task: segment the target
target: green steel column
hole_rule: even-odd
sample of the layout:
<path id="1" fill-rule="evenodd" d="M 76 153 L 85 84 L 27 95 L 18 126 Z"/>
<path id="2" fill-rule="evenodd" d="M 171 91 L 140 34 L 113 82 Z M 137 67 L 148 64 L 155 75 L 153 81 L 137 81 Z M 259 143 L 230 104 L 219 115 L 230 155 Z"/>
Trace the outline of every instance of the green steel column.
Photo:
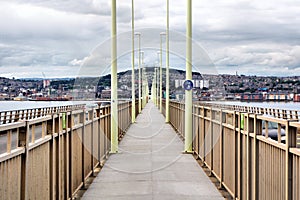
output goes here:
<path id="1" fill-rule="evenodd" d="M 187 0 L 187 15 L 186 36 L 186 80 L 192 80 L 192 0 Z M 186 90 L 185 93 L 185 152 L 192 152 L 192 101 L 192 90 Z"/>
<path id="2" fill-rule="evenodd" d="M 116 35 L 117 31 L 116 20 L 116 0 L 112 0 L 112 14 L 111 12 L 112 17 L 111 32 L 112 41 L 111 46 L 112 44 L 111 57 L 112 62 L 111 71 L 111 153 L 117 153 L 118 151 L 118 109 L 117 88 L 117 40 Z"/>
<path id="3" fill-rule="evenodd" d="M 134 52 L 135 54 L 134 47 L 135 49 L 134 42 L 134 0 L 132 0 L 132 114 L 131 112 L 132 118 L 132 123 L 135 123 L 136 118 L 135 113 L 136 113 L 135 108 L 135 61 Z"/>
<path id="4" fill-rule="evenodd" d="M 166 114 L 165 112 L 166 117 L 165 122 L 168 123 L 169 123 L 169 91 L 169 59 L 169 0 L 167 0 L 167 22 L 166 39 Z"/>

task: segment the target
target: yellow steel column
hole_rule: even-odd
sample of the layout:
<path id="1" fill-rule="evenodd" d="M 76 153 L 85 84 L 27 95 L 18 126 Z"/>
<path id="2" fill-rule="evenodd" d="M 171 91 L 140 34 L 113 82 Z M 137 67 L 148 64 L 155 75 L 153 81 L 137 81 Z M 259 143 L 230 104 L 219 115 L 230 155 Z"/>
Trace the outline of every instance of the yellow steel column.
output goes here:
<path id="1" fill-rule="evenodd" d="M 148 77 L 146 77 L 146 82 L 147 80 L 146 85 L 147 86 L 146 90 L 148 101 L 149 99 L 149 86 Z"/>
<path id="2" fill-rule="evenodd" d="M 160 107 L 159 105 L 160 109 L 160 113 L 162 113 L 162 36 L 166 34 L 164 33 L 160 33 L 160 93 L 159 91 L 160 95 L 159 93 L 160 99 L 160 103 L 159 101 Z"/>
<path id="3" fill-rule="evenodd" d="M 186 80 L 192 80 L 192 0 L 187 0 L 187 12 L 186 41 Z M 192 101 L 192 90 L 185 90 L 185 152 L 192 152 Z"/>
<path id="4" fill-rule="evenodd" d="M 140 56 L 141 52 L 141 33 L 136 33 L 136 34 L 138 37 L 138 47 L 139 45 L 138 50 L 138 88 L 139 86 L 138 91 L 139 94 L 138 95 L 139 100 L 138 101 L 139 113 L 141 113 L 141 54 Z"/>
<path id="5" fill-rule="evenodd" d="M 145 106 L 145 92 L 144 77 L 144 51 L 141 51 L 141 56 L 142 54 L 141 59 L 141 66 L 142 64 L 141 71 L 142 74 L 141 75 L 141 81 L 142 87 L 141 89 L 142 93 L 141 102 L 142 100 L 141 104 L 141 108 L 144 108 Z"/>
<path id="6" fill-rule="evenodd" d="M 169 0 L 167 0 L 167 22 L 166 39 L 166 110 L 165 115 L 166 117 L 165 122 L 168 123 L 169 123 Z"/>
<path id="7" fill-rule="evenodd" d="M 157 71 L 156 75 L 157 79 L 156 84 L 156 91 L 157 89 L 156 95 L 157 97 L 156 102 L 156 106 L 159 107 L 159 70 L 157 67 Z"/>
<path id="8" fill-rule="evenodd" d="M 118 112 L 117 81 L 117 40 L 116 35 L 117 31 L 116 20 L 116 0 L 112 0 L 112 11 L 111 15 L 112 15 L 111 33 L 112 41 L 111 46 L 112 44 L 111 57 L 112 62 L 111 71 L 111 153 L 117 153 L 118 151 Z"/>
<path id="9" fill-rule="evenodd" d="M 132 0 L 132 114 L 131 112 L 132 118 L 132 123 L 134 123 L 136 118 L 135 113 L 136 113 L 135 108 L 135 70 L 134 72 L 135 68 L 135 61 L 134 52 L 135 54 L 134 47 L 135 49 L 134 42 L 134 0 Z"/>
<path id="10" fill-rule="evenodd" d="M 157 96 L 156 92 L 157 93 L 156 83 L 157 77 L 156 79 L 157 74 L 157 70 L 155 67 L 154 70 L 153 84 L 154 88 L 153 86 L 154 89 L 153 90 L 154 96 L 153 103 L 156 104 Z"/>
<path id="11" fill-rule="evenodd" d="M 143 68 L 143 100 L 142 98 L 143 102 L 142 100 L 143 106 L 142 104 L 143 108 L 146 106 L 146 70 L 147 69 Z"/>

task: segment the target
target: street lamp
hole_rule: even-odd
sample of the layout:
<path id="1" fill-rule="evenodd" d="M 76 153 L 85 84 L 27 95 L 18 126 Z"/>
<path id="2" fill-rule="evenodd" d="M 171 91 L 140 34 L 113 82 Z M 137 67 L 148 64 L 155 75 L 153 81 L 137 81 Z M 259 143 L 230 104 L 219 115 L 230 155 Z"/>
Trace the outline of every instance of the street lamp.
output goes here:
<path id="1" fill-rule="evenodd" d="M 135 49 L 134 36 L 134 0 L 132 0 L 132 123 L 134 123 L 136 118 L 135 101 L 135 56 L 135 52 L 134 47 Z"/>
<path id="2" fill-rule="evenodd" d="M 139 104 L 138 102 L 139 106 L 138 104 L 139 109 L 139 113 L 141 113 L 141 54 L 140 56 L 141 52 L 141 41 L 140 43 L 141 38 L 141 34 L 142 33 L 138 32 L 134 34 L 137 36 L 138 36 L 138 88 L 139 86 L 138 91 L 138 95 L 139 101 L 138 99 Z"/>
<path id="3" fill-rule="evenodd" d="M 166 38 L 166 111 L 165 115 L 166 117 L 165 122 L 168 123 L 169 123 L 169 0 L 167 0 L 167 21 Z"/>
<path id="4" fill-rule="evenodd" d="M 160 107 L 159 105 L 160 109 L 160 113 L 162 113 L 162 36 L 165 36 L 166 34 L 165 32 L 161 32 L 160 35 L 160 90 L 159 94 L 160 98 Z"/>

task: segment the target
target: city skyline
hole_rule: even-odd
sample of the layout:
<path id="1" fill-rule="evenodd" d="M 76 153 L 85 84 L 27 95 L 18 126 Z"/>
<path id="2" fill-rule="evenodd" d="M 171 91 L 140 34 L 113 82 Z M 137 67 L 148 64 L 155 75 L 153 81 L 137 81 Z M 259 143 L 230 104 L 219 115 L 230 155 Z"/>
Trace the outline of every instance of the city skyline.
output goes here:
<path id="1" fill-rule="evenodd" d="M 2 15 L 0 22 L 0 74 L 4 77 L 28 78 L 43 77 L 49 78 L 60 77 L 74 77 L 80 75 L 80 65 L 87 60 L 98 45 L 104 44 L 110 38 L 110 2 L 102 0 L 58 1 L 29 0 L 25 2 L 20 0 L 1 1 L 0 8 Z M 265 76 L 287 76 L 300 75 L 300 46 L 299 42 L 300 30 L 300 20 L 296 16 L 300 16 L 300 3 L 294 0 L 256 1 L 230 1 L 222 2 L 218 0 L 208 1 L 193 1 L 193 38 L 211 60 L 219 74 L 238 74 Z M 166 5 L 164 1 L 155 0 L 147 2 L 135 0 L 135 21 L 137 29 L 145 29 L 164 30 L 165 26 Z M 186 7 L 185 2 L 170 2 L 170 32 L 185 34 Z M 131 1 L 126 0 L 117 2 L 118 10 L 118 34 L 125 36 L 130 33 L 131 25 Z M 148 41 L 155 41 L 152 51 L 145 55 L 145 65 L 154 65 L 157 59 L 156 53 L 159 43 L 159 35 L 153 34 L 142 39 L 142 44 Z M 130 67 L 130 52 L 120 58 L 120 67 Z M 170 67 L 182 66 L 184 70 L 185 65 L 174 57 Z M 171 39 L 170 45 L 174 44 Z"/>

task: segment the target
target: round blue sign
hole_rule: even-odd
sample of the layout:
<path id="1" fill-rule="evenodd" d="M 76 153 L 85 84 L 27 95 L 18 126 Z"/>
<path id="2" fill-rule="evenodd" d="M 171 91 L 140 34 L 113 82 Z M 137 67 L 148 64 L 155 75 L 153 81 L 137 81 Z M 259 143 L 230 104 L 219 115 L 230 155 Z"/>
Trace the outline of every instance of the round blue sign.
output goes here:
<path id="1" fill-rule="evenodd" d="M 185 90 L 192 90 L 193 88 L 193 82 L 190 80 L 186 80 L 183 85 Z"/>

